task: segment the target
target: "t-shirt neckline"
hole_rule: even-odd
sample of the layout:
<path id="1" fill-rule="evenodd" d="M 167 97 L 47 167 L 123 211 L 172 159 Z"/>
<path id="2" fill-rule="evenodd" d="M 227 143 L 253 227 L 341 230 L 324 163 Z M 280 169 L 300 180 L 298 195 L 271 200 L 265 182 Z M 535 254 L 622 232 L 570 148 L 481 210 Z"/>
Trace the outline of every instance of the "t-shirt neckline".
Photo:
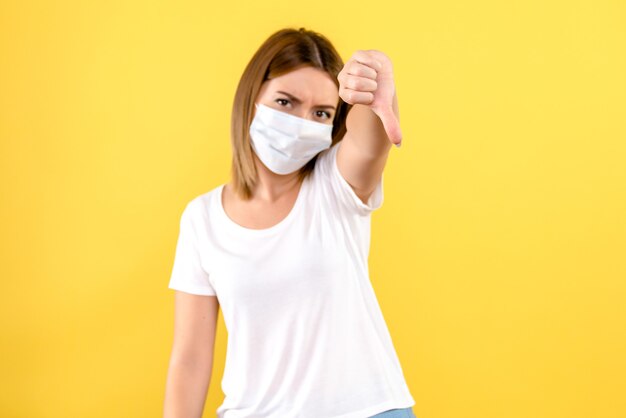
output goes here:
<path id="1" fill-rule="evenodd" d="M 216 198 L 217 200 L 216 205 L 219 213 L 223 220 L 223 224 L 228 228 L 239 234 L 251 236 L 263 236 L 275 233 L 286 227 L 296 215 L 305 199 L 305 193 L 307 192 L 309 179 L 310 176 L 306 176 L 301 185 L 297 196 L 293 206 L 286 216 L 276 224 L 270 227 L 261 229 L 255 229 L 242 226 L 229 217 L 226 213 L 222 202 L 223 190 L 226 184 L 222 184 L 217 191 Z"/>

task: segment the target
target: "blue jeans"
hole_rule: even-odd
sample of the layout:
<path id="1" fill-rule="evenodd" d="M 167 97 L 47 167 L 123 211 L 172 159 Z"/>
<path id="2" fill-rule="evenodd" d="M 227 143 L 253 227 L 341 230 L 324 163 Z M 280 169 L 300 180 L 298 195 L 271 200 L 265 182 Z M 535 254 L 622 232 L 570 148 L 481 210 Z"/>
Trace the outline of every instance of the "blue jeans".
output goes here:
<path id="1" fill-rule="evenodd" d="M 369 418 L 416 418 L 413 411 L 411 407 L 406 408 L 398 409 L 392 409 L 382 412 Z"/>

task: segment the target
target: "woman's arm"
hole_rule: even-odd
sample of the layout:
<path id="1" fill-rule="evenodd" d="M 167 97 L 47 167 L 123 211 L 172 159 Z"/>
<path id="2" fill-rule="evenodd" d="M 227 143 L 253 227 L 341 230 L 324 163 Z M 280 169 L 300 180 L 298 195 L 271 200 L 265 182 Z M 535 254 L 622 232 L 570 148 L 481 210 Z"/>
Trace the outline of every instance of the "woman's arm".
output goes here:
<path id="1" fill-rule="evenodd" d="M 381 178 L 391 146 L 401 142 L 402 134 L 400 128 L 398 103 L 391 61 L 384 53 L 374 50 L 357 50 L 346 64 L 338 76 L 340 83 L 339 93 L 342 100 L 353 105 L 347 116 L 346 125 L 347 130 L 337 152 L 337 163 L 339 171 L 365 204 Z"/>
<path id="2" fill-rule="evenodd" d="M 212 373 L 214 346 L 216 332 L 219 304 L 217 296 L 209 296 L 195 295 L 176 290 L 175 299 L 175 315 L 173 344 L 170 359 L 165 392 L 163 418 L 201 418 L 204 407 Z"/>

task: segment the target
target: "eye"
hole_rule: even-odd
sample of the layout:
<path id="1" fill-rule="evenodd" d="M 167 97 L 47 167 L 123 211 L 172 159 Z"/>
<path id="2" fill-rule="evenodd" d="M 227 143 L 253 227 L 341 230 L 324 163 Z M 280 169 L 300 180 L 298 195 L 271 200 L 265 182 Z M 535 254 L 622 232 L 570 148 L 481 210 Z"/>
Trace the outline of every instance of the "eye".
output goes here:
<path id="1" fill-rule="evenodd" d="M 290 101 L 287 99 L 280 98 L 275 100 L 276 102 L 280 102 L 283 101 L 288 103 Z M 282 105 L 280 106 L 284 106 L 283 104 L 279 103 L 280 104 Z"/>
<path id="2" fill-rule="evenodd" d="M 317 115 L 321 117 L 319 114 L 321 113 L 326 115 L 326 119 L 327 119 L 331 118 L 331 114 L 329 112 L 323 111 L 316 111 Z"/>

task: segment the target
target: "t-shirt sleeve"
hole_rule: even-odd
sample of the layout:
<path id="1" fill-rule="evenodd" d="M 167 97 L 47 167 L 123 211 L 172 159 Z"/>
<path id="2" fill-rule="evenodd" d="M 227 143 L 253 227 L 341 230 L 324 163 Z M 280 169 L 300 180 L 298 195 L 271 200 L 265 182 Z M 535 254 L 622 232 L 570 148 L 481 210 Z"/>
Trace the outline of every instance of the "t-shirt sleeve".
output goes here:
<path id="1" fill-rule="evenodd" d="M 180 219 L 179 233 L 176 248 L 173 266 L 168 287 L 171 289 L 183 291 L 191 294 L 212 296 L 217 294 L 209 280 L 209 276 L 202 264 L 202 250 L 199 244 L 198 234 L 201 230 L 203 223 L 199 217 L 198 208 L 196 207 L 197 201 L 192 201 L 184 209 Z"/>
<path id="2" fill-rule="evenodd" d="M 357 195 L 352 187 L 343 176 L 338 168 L 337 161 L 337 151 L 341 145 L 341 141 L 326 150 L 322 151 L 318 157 L 318 163 L 321 164 L 321 170 L 323 177 L 327 178 L 330 183 L 330 188 L 333 194 L 347 211 L 362 216 L 367 216 L 382 206 L 384 200 L 383 185 L 384 172 L 375 188 L 365 204 Z"/>

